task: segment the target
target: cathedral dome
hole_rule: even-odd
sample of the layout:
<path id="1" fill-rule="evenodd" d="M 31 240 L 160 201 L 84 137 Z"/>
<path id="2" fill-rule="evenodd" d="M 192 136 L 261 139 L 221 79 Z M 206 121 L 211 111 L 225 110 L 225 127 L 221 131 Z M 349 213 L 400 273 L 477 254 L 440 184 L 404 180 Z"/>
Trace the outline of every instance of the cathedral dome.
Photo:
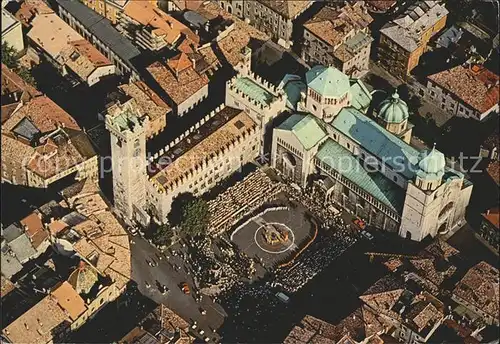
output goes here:
<path id="1" fill-rule="evenodd" d="M 419 175 L 425 178 L 426 177 L 430 178 L 437 179 L 441 178 L 444 173 L 445 165 L 445 159 L 444 154 L 440 152 L 433 147 L 433 148 L 430 152 L 426 152 L 422 153 L 420 162 L 418 164 L 420 172 Z"/>
<path id="2" fill-rule="evenodd" d="M 79 294 L 85 294 L 89 293 L 92 288 L 97 281 L 98 277 L 96 271 L 91 267 L 82 261 L 81 261 L 78 268 L 69 276 L 68 281 L 73 287 L 77 292 Z"/>
<path id="3" fill-rule="evenodd" d="M 409 118 L 409 113 L 407 103 L 400 99 L 399 95 L 396 90 L 390 97 L 386 99 L 381 103 L 379 107 L 378 116 L 387 123 L 401 123 Z"/>
<path id="4" fill-rule="evenodd" d="M 310 69 L 306 74 L 307 86 L 324 97 L 333 98 L 339 98 L 345 95 L 350 89 L 349 77 L 336 68 L 318 65 Z"/>

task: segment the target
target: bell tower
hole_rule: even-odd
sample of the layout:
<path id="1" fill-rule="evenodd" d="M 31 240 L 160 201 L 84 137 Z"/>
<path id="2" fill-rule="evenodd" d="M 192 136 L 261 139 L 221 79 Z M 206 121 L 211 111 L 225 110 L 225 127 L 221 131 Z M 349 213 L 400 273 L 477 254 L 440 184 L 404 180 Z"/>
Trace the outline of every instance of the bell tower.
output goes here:
<path id="1" fill-rule="evenodd" d="M 108 111 L 105 122 L 106 128 L 110 132 L 111 140 L 111 150 L 113 182 L 114 205 L 117 211 L 125 219 L 138 219 L 138 214 L 144 214 L 143 210 L 146 198 L 146 185 L 147 181 L 146 164 L 146 138 L 145 131 L 149 120 L 147 116 L 141 117 L 136 106 L 135 102 L 128 102 L 124 104 L 114 104 Z"/>

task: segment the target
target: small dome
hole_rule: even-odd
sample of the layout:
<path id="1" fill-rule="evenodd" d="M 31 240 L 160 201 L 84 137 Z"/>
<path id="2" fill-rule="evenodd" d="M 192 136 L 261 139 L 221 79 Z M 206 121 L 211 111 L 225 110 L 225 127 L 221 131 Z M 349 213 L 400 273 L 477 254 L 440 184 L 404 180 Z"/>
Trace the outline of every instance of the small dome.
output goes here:
<path id="1" fill-rule="evenodd" d="M 381 118 L 387 123 L 401 123 L 409 117 L 408 107 L 406 103 L 400 97 L 396 90 L 390 97 L 386 99 L 381 103 L 379 108 L 378 115 Z"/>
<path id="2" fill-rule="evenodd" d="M 97 274 L 93 268 L 81 261 L 78 268 L 69 276 L 68 281 L 73 287 L 77 292 L 79 294 L 88 294 L 96 282 L 97 282 L 98 278 Z"/>
<path id="3" fill-rule="evenodd" d="M 440 152 L 434 148 L 429 152 L 423 152 L 421 155 L 421 159 L 418 165 L 420 170 L 419 172 L 424 172 L 420 173 L 418 174 L 430 178 L 437 179 L 441 178 L 444 173 L 445 165 L 445 159 L 444 154 Z"/>
<path id="4" fill-rule="evenodd" d="M 306 74 L 306 78 L 307 86 L 315 91 L 324 97 L 335 98 L 339 98 L 345 95 L 350 89 L 349 77 L 336 68 L 318 65 L 310 69 Z"/>

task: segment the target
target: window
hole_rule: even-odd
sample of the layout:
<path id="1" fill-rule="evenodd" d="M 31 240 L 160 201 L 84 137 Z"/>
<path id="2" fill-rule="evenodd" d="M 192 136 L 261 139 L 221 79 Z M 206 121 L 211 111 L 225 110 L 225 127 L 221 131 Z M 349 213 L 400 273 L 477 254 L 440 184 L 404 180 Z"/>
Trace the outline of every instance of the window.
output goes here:
<path id="1" fill-rule="evenodd" d="M 398 180 L 397 176 L 393 176 L 393 181 L 397 183 L 398 181 Z"/>
<path id="2" fill-rule="evenodd" d="M 351 148 L 349 143 L 347 143 L 347 148 L 350 149 Z"/>
<path id="3" fill-rule="evenodd" d="M 317 107 L 314 105 L 312 105 L 313 111 L 317 111 Z"/>
<path id="4" fill-rule="evenodd" d="M 348 195 L 349 194 L 349 190 L 347 186 L 344 186 L 343 189 L 343 193 L 344 195 Z"/>

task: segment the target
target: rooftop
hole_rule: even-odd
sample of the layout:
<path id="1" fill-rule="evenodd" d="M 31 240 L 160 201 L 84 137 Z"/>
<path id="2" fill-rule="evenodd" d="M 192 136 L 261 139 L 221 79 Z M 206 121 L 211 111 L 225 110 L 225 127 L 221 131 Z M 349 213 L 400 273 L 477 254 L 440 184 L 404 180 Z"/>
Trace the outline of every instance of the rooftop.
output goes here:
<path id="1" fill-rule="evenodd" d="M 2 331 L 3 335 L 9 339 L 13 343 L 46 343 L 52 340 L 56 332 L 64 331 L 65 327 L 69 327 L 71 320 L 70 316 L 61 308 L 53 296 L 48 295 L 5 328 Z"/>
<path id="2" fill-rule="evenodd" d="M 480 113 L 484 113 L 499 103 L 499 95 L 500 91 L 499 82 L 499 76 L 485 68 L 481 66 L 475 65 L 470 68 L 459 65 L 449 70 L 443 71 L 429 76 L 428 78 L 442 88 L 452 93 L 464 102 Z"/>
<path id="3" fill-rule="evenodd" d="M 212 45 L 208 45 L 200 49 L 198 52 L 205 56 L 207 63 L 212 65 L 216 63 L 223 64 L 229 64 L 234 67 L 242 60 L 241 52 L 243 48 L 248 47 L 255 51 L 270 39 L 268 35 L 256 29 L 242 20 L 232 15 L 225 11 L 215 2 L 206 2 L 196 11 L 209 20 L 221 16 L 225 19 L 231 19 L 234 23 L 234 28 L 228 32 L 226 36 L 220 39 L 217 43 L 217 53 Z"/>
<path id="4" fill-rule="evenodd" d="M 304 147 L 307 151 L 308 150 L 315 146 L 324 138 L 326 137 L 326 133 L 323 130 L 318 124 L 313 116 L 309 115 L 293 114 L 284 121 L 277 129 L 292 131 Z"/>
<path id="5" fill-rule="evenodd" d="M 40 47 L 53 59 L 57 59 L 61 52 L 70 46 L 70 42 L 83 40 L 83 37 L 74 30 L 62 19 L 55 13 L 45 14 L 37 15 L 32 22 L 32 27 L 27 36 Z"/>
<path id="6" fill-rule="evenodd" d="M 452 294 L 456 296 L 481 310 L 491 316 L 497 318 L 499 311 L 499 270 L 483 261 L 471 268 L 457 285 Z"/>
<path id="7" fill-rule="evenodd" d="M 65 217 L 61 221 L 69 221 L 76 220 L 72 225 L 72 229 L 63 230 L 58 236 L 68 235 L 68 231 L 72 231 L 73 246 L 77 253 L 92 265 L 100 274 L 109 276 L 116 284 L 117 290 L 122 290 L 131 278 L 130 246 L 127 233 L 112 213 L 92 180 L 85 180 L 80 191 L 70 193 L 62 192 L 68 195 L 66 199 L 70 207 L 78 211 L 77 216 Z M 82 289 L 86 289 L 85 285 L 80 285 Z"/>
<path id="8" fill-rule="evenodd" d="M 500 208 L 498 207 L 486 211 L 488 212 L 482 215 L 488 221 L 494 226 L 498 229 L 500 228 Z"/>
<path id="9" fill-rule="evenodd" d="M 419 0 L 408 8 L 401 16 L 394 20 L 393 20 L 380 30 L 380 32 L 389 38 L 408 52 L 412 52 L 420 47 L 423 34 L 440 20 L 448 15 L 448 10 L 438 1 L 429 1 Z"/>
<path id="10" fill-rule="evenodd" d="M 404 198 L 404 191 L 379 172 L 373 173 L 369 173 L 356 158 L 347 150 L 329 138 L 319 149 L 316 158 L 333 169 L 390 208 L 398 212 L 402 209 Z"/>
<path id="11" fill-rule="evenodd" d="M 414 176 L 420 152 L 389 132 L 384 129 L 372 120 L 358 111 L 352 108 L 343 108 L 331 124 L 332 126 L 357 143 L 391 167 L 398 171 L 403 167 L 401 173 L 405 178 L 410 179 Z"/>
<path id="12" fill-rule="evenodd" d="M 154 92 L 142 81 L 137 81 L 132 83 L 125 84 L 118 87 L 128 96 L 134 99 L 140 109 L 141 114 L 148 115 L 152 121 L 160 117 L 165 116 L 171 111 L 171 108 Z"/>
<path id="13" fill-rule="evenodd" d="M 307 86 L 315 91 L 324 97 L 340 98 L 346 94 L 349 91 L 350 87 L 349 77 L 336 68 L 334 67 L 328 67 L 317 65 L 309 70 L 306 74 L 306 78 Z"/>
<path id="14" fill-rule="evenodd" d="M 296 0 L 292 1 L 272 0 L 257 0 L 262 4 L 271 9 L 282 16 L 288 19 L 293 19 L 304 11 L 312 4 L 312 0 Z"/>
<path id="15" fill-rule="evenodd" d="M 208 77 L 204 74 L 198 74 L 192 66 L 189 67 L 176 74 L 173 70 L 163 63 L 157 61 L 150 65 L 146 69 L 154 79 L 172 100 L 177 105 L 181 104 L 192 96 L 198 91 L 209 83 Z"/>
<path id="16" fill-rule="evenodd" d="M 348 3 L 339 8 L 327 6 L 323 8 L 311 19 L 304 24 L 304 27 L 316 36 L 326 42 L 331 47 L 335 49 L 343 42 L 347 34 L 350 34 L 352 30 L 356 31 L 366 29 L 373 19 L 366 11 L 365 5 L 361 2 L 356 2 L 352 5 Z"/>
<path id="17" fill-rule="evenodd" d="M 245 77 L 241 78 L 237 78 L 235 83 L 235 87 L 242 92 L 247 95 L 252 99 L 265 106 L 269 105 L 275 100 L 275 96 L 264 88 L 252 80 L 252 79 Z"/>
<path id="18" fill-rule="evenodd" d="M 164 36 L 164 40 L 171 45 L 177 42 L 181 35 L 182 34 L 188 37 L 193 43 L 198 44 L 199 40 L 198 36 L 186 26 L 161 10 L 155 7 L 149 1 L 129 1 L 124 10 L 125 15 L 140 23 L 143 26 L 151 29 L 155 36 Z"/>
<path id="19" fill-rule="evenodd" d="M 255 122 L 242 110 L 236 109 L 229 107 L 225 107 L 209 121 L 200 127 L 197 132 L 193 133 L 173 147 L 166 153 L 165 157 L 171 159 L 171 163 L 162 169 L 151 178 L 166 189 L 180 178 L 187 175 L 193 170 L 199 167 L 202 162 L 207 159 L 225 149 L 243 135 L 249 134 L 247 133 L 256 127 Z"/>
<path id="20" fill-rule="evenodd" d="M 97 68 L 105 66 L 112 66 L 113 64 L 89 42 L 83 39 L 75 41 L 69 43 L 67 48 L 62 51 L 59 57 L 60 61 L 64 63 L 77 75 L 83 80 L 87 80 L 90 76 Z"/>
<path id="21" fill-rule="evenodd" d="M 34 17 L 39 14 L 44 14 L 55 13 L 43 0 L 25 0 L 20 4 L 19 8 L 15 14 L 16 18 L 21 21 L 22 25 L 29 27 Z"/>
<path id="22" fill-rule="evenodd" d="M 140 55 L 140 51 L 127 39 L 118 32 L 111 24 L 109 20 L 103 17 L 77 0 L 56 0 L 59 6 L 68 12 L 78 20 L 85 28 L 105 45 L 111 49 L 115 54 L 127 63 L 131 63 L 134 58 Z"/>
<path id="23" fill-rule="evenodd" d="M 81 315 L 85 312 L 87 308 L 84 301 L 71 285 L 66 281 L 64 281 L 51 292 L 51 294 L 55 299 L 62 309 L 64 309 L 70 316 L 71 320 L 75 321 Z"/>

